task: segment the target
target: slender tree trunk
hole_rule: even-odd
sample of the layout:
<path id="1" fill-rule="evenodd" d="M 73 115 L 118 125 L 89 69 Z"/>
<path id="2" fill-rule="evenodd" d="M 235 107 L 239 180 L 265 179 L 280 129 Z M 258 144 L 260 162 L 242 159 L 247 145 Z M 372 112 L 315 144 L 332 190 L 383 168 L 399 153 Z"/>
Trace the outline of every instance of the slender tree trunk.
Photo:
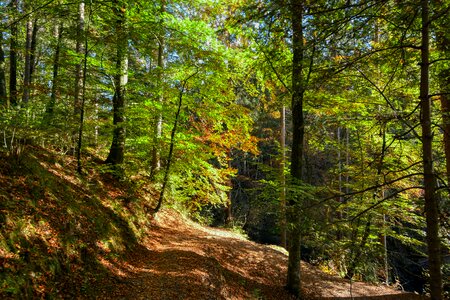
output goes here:
<path id="1" fill-rule="evenodd" d="M 30 15 L 26 23 L 26 33 L 25 54 L 25 65 L 24 69 L 23 90 L 22 101 L 25 105 L 28 102 L 29 98 L 29 90 L 30 72 L 31 68 L 30 67 L 30 61 L 31 43 L 33 27 L 32 21 Z"/>
<path id="2" fill-rule="evenodd" d="M 6 86 L 5 65 L 5 60 L 3 48 L 3 32 L 0 32 L 0 106 L 3 107 L 8 107 L 7 89 Z"/>
<path id="3" fill-rule="evenodd" d="M 450 70 L 446 70 L 441 72 L 440 76 L 441 84 L 441 92 L 442 94 L 440 98 L 441 104 L 443 125 L 444 137 L 443 135 L 444 143 L 444 149 L 446 160 L 446 170 L 447 184 L 450 185 L 450 94 L 449 96 L 450 90 Z"/>
<path id="4" fill-rule="evenodd" d="M 85 104 L 86 100 L 86 76 L 87 70 L 88 48 L 88 37 L 86 33 L 84 35 L 84 54 L 82 74 L 82 82 L 81 101 L 80 105 L 79 126 L 78 134 L 77 153 L 77 173 L 82 174 L 81 152 L 82 146 L 84 123 Z M 91 8 L 91 4 L 90 7 Z"/>
<path id="5" fill-rule="evenodd" d="M 233 220 L 232 205 L 232 188 L 233 186 L 231 176 L 230 177 L 228 181 L 228 185 L 230 189 L 227 193 L 227 202 L 225 205 L 225 223 L 226 225 L 230 225 Z M 231 167 L 232 153 L 231 149 L 228 149 L 227 154 L 228 168 L 230 169 Z"/>
<path id="6" fill-rule="evenodd" d="M 367 241 L 370 234 L 370 227 L 371 225 L 370 216 L 369 219 L 366 223 L 365 229 L 362 237 L 361 238 L 360 243 L 356 246 L 353 245 L 353 252 L 352 250 L 353 255 L 351 256 L 350 263 L 347 269 L 347 272 L 345 276 L 346 278 L 350 279 L 354 276 L 357 266 L 361 263 L 361 259 L 360 256 L 362 255 L 364 247 L 366 246 Z M 355 241 L 357 237 L 357 235 L 359 224 L 358 225 L 355 229 L 354 228 L 355 232 L 353 241 Z"/>
<path id="7" fill-rule="evenodd" d="M 38 20 L 36 17 L 33 22 L 33 26 L 31 42 L 30 53 L 30 73 L 29 84 L 32 85 L 33 81 L 33 75 L 35 70 L 36 60 L 37 37 L 37 33 L 39 28 L 38 25 Z"/>
<path id="8" fill-rule="evenodd" d="M 381 242 L 383 246 L 383 257 L 384 261 L 385 277 L 385 284 L 389 286 L 389 266 L 388 253 L 387 234 L 386 236 L 387 228 L 387 219 L 386 214 L 383 214 L 383 229 L 384 233 L 383 233 Z M 383 198 L 385 197 L 384 188 L 381 193 L 381 194 Z"/>
<path id="9" fill-rule="evenodd" d="M 291 170 L 292 184 L 296 185 L 301 183 L 303 179 L 304 133 L 303 98 L 304 96 L 303 61 L 303 53 L 304 49 L 303 40 L 303 28 L 302 24 L 303 16 L 303 0 L 291 0 L 291 8 L 293 43 L 292 95 L 292 108 L 293 136 L 291 156 Z M 301 239 L 300 216 L 299 202 L 302 200 L 299 196 L 291 196 L 289 200 L 289 206 L 287 216 L 287 220 L 290 225 L 289 238 L 289 254 L 288 263 L 287 286 L 288 291 L 298 298 L 301 298 L 301 275 L 300 266 L 301 258 L 300 253 Z"/>
<path id="10" fill-rule="evenodd" d="M 17 38 L 18 32 L 17 23 L 13 23 L 10 27 L 10 61 L 9 92 L 10 106 L 15 107 L 18 105 L 17 96 Z M 12 0 L 10 4 L 13 13 L 17 13 L 18 0 Z"/>
<path id="11" fill-rule="evenodd" d="M 428 0 L 421 0 L 422 18 L 422 34 L 421 57 L 420 101 L 421 111 L 422 140 L 423 150 L 423 165 L 424 177 L 425 199 L 425 209 L 427 229 L 428 262 L 429 266 L 431 299 L 435 300 L 440 300 L 443 296 L 442 285 L 441 260 L 439 230 L 439 223 L 438 200 L 436 193 L 436 180 L 433 168 L 432 143 L 433 136 L 431 124 L 431 104 L 429 91 L 429 13 Z"/>
<path id="12" fill-rule="evenodd" d="M 125 7 L 126 3 L 116 0 L 114 2 L 114 11 L 116 15 L 116 22 L 115 26 L 117 38 L 116 74 L 114 76 L 115 92 L 113 99 L 113 122 L 114 128 L 113 135 L 113 139 L 108 156 L 105 162 L 116 166 L 122 164 L 124 159 L 125 137 L 124 117 L 125 101 L 125 90 L 128 79 L 127 38 L 126 26 Z"/>
<path id="13" fill-rule="evenodd" d="M 24 104 L 28 103 L 30 97 L 30 93 L 32 80 L 32 76 L 34 69 L 35 51 L 36 47 L 37 25 L 37 19 L 33 20 L 29 15 L 26 25 L 26 34 L 25 57 L 25 62 L 24 73 L 23 88 L 22 101 Z"/>
<path id="14" fill-rule="evenodd" d="M 62 22 L 57 26 L 55 26 L 55 32 L 54 32 L 56 39 L 56 43 L 54 55 L 53 60 L 53 69 L 52 84 L 50 100 L 48 105 L 46 111 L 50 116 L 53 114 L 58 95 L 58 87 L 59 83 L 58 78 L 60 54 L 60 51 L 62 39 L 63 26 Z"/>
<path id="15" fill-rule="evenodd" d="M 447 185 L 450 185 L 450 68 L 444 68 L 439 75 L 439 81 L 441 94 L 440 99 L 441 103 L 442 117 L 443 122 L 442 126 L 444 133 L 443 137 L 444 141 L 444 149 L 446 160 Z M 440 52 L 440 56 L 445 58 L 450 56 L 450 38 L 448 35 L 448 27 L 450 24 L 450 10 L 441 18 L 444 20 L 444 24 L 440 25 L 437 31 L 436 37 L 437 43 L 437 48 Z M 442 1 L 438 1 L 438 4 L 444 7 Z"/>
<path id="16" fill-rule="evenodd" d="M 167 163 L 165 167 L 165 172 L 162 186 L 161 190 L 157 204 L 152 213 L 155 214 L 159 211 L 162 205 L 167 184 L 168 184 L 171 164 L 172 162 L 173 152 L 175 144 L 175 136 L 177 129 L 178 124 L 181 110 L 183 102 L 183 96 L 186 90 L 187 84 L 190 78 L 194 77 L 198 73 L 198 69 L 196 72 L 192 74 L 184 80 L 179 94 L 177 110 L 173 127 L 171 132 L 171 136 L 169 149 L 169 153 L 167 159 Z"/>
<path id="17" fill-rule="evenodd" d="M 154 143 L 152 151 L 152 158 L 150 175 L 152 179 L 155 174 L 160 168 L 161 162 L 160 163 L 159 147 L 159 143 L 162 133 L 162 109 L 160 108 L 158 112 L 154 134 Z M 164 58 L 164 48 L 165 46 L 164 33 L 158 36 L 158 56 L 157 60 L 158 68 L 157 79 L 158 83 L 158 100 L 161 107 L 162 107 L 164 101 L 163 90 L 163 84 Z M 165 0 L 161 1 L 161 16 L 165 11 Z M 163 30 L 162 25 L 160 30 Z"/>
<path id="18" fill-rule="evenodd" d="M 83 60 L 81 59 L 83 51 L 83 37 L 85 22 L 85 5 L 84 1 L 79 2 L 78 20 L 77 24 L 76 43 L 76 53 L 78 62 L 75 67 L 75 72 L 74 95 L 74 115 L 78 117 L 81 112 L 81 100 L 82 78 L 82 64 Z"/>
<path id="19" fill-rule="evenodd" d="M 286 155 L 285 151 L 286 145 L 285 146 L 286 138 L 286 114 L 285 116 L 286 109 L 283 103 L 281 110 L 281 123 L 280 146 L 281 150 L 280 171 L 280 183 L 281 187 L 280 196 L 280 228 L 281 246 L 287 250 L 287 241 L 286 218 L 286 186 L 285 165 Z"/>

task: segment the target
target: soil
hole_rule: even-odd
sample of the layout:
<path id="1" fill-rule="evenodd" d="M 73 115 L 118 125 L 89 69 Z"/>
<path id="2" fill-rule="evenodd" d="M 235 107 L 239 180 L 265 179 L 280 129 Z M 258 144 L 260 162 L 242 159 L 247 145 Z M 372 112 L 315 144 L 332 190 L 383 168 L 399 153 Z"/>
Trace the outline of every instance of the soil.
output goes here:
<path id="1" fill-rule="evenodd" d="M 239 234 L 222 229 L 203 227 L 187 220 L 174 211 L 166 210 L 159 213 L 151 223 L 150 236 L 124 260 L 113 263 L 103 260 L 104 264 L 115 277 L 103 284 L 104 288 L 98 293 L 102 299 L 236 299 L 294 299 L 284 288 L 287 265 L 287 252 L 282 248 L 258 244 L 247 240 Z M 350 281 L 327 274 L 317 268 L 306 263 L 302 263 L 302 283 L 303 295 L 307 299 L 422 299 L 421 296 L 402 292 L 391 287 Z"/>

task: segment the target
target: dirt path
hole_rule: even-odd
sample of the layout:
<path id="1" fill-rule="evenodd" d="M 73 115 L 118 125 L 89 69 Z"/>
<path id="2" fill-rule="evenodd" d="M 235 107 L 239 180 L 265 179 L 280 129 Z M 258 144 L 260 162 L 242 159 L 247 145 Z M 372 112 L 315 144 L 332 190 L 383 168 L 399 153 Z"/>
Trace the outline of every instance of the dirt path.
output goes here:
<path id="1" fill-rule="evenodd" d="M 114 264 L 104 261 L 105 265 L 117 276 L 114 284 L 100 292 L 104 299 L 230 299 L 292 299 L 284 289 L 287 260 L 287 255 L 280 250 L 248 241 L 230 231 L 201 227 L 171 212 L 161 212 L 152 224 L 150 237 L 124 261 Z M 349 281 L 337 278 L 324 273 L 305 263 L 302 268 L 304 290 L 308 298 L 319 297 L 340 298 L 386 295 L 390 294 L 394 297 L 377 299 L 418 299 L 410 294 L 401 295 L 400 292 L 384 286 L 374 286 L 362 283 L 353 283 L 351 291 Z"/>

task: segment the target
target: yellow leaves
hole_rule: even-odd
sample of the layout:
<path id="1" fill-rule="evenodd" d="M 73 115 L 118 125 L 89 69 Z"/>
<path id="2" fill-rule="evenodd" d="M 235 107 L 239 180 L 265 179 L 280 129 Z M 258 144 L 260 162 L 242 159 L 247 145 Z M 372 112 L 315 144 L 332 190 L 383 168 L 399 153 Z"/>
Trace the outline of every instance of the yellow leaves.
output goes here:
<path id="1" fill-rule="evenodd" d="M 335 55 L 333 58 L 333 59 L 335 62 L 339 62 L 347 58 L 347 56 L 339 55 Z"/>

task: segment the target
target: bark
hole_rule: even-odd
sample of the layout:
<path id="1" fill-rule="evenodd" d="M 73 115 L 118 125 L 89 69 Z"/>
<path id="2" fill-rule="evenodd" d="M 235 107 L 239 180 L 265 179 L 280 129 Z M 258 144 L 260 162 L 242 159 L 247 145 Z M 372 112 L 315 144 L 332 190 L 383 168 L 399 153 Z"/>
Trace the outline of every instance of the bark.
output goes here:
<path id="1" fill-rule="evenodd" d="M 10 97 L 9 104 L 10 106 L 14 107 L 18 105 L 17 96 L 17 36 L 18 32 L 17 23 L 13 22 L 10 27 L 10 70 L 9 93 Z M 18 0 L 12 0 L 10 4 L 12 9 L 13 13 L 17 12 Z"/>
<path id="2" fill-rule="evenodd" d="M 446 160 L 446 169 L 447 185 L 450 185 L 450 68 L 444 68 L 439 75 L 440 92 L 441 96 L 440 97 L 443 123 L 442 126 L 444 133 L 443 137 L 444 139 L 444 149 Z M 450 15 L 450 11 L 443 15 L 444 23 L 440 25 L 437 31 L 437 48 L 440 53 L 440 56 L 444 58 L 450 56 L 450 38 L 447 33 L 449 24 Z M 443 5 L 442 1 L 438 1 L 438 5 Z"/>
<path id="3" fill-rule="evenodd" d="M 85 23 L 85 4 L 82 0 L 79 5 L 79 9 L 77 26 L 76 41 L 76 53 L 78 61 L 75 67 L 75 72 L 74 95 L 74 115 L 77 116 L 80 114 L 81 100 L 82 70 L 82 62 L 81 55 L 83 52 L 83 35 Z"/>
<path id="4" fill-rule="evenodd" d="M 446 160 L 446 170 L 447 184 L 450 185 L 450 96 L 447 94 L 450 93 L 450 70 L 446 70 L 441 72 L 440 76 L 441 84 L 441 92 L 442 94 L 440 99 L 441 103 L 443 125 L 444 137 L 443 135 L 444 141 L 444 148 Z"/>
<path id="5" fill-rule="evenodd" d="M 225 205 L 225 222 L 226 226 L 231 224 L 233 220 L 232 203 L 232 191 L 233 185 L 231 177 L 231 175 L 227 183 L 230 189 L 227 193 L 227 201 Z M 232 166 L 231 165 L 232 157 L 232 153 L 231 149 L 228 149 L 227 154 L 228 166 L 229 170 Z"/>
<path id="6" fill-rule="evenodd" d="M 280 230 L 281 246 L 287 250 L 287 242 L 286 219 L 286 178 L 284 173 L 285 165 L 285 157 L 286 153 L 285 149 L 286 133 L 286 124 L 285 107 L 286 106 L 282 105 L 281 112 L 281 124 L 280 146 L 281 150 L 280 171 L 280 182 L 281 186 L 280 197 Z"/>
<path id="7" fill-rule="evenodd" d="M 3 48 L 3 32 L 0 32 L 0 106 L 5 107 L 9 106 L 8 105 L 7 92 L 6 84 L 5 65 L 5 60 Z"/>
<path id="8" fill-rule="evenodd" d="M 81 99 L 79 121 L 78 139 L 77 148 L 77 173 L 82 174 L 81 154 L 82 142 L 84 126 L 85 101 L 86 99 L 86 77 L 87 69 L 88 47 L 88 38 L 87 34 L 84 34 L 85 43 L 84 48 L 84 54 L 82 76 L 82 84 Z"/>
<path id="9" fill-rule="evenodd" d="M 36 17 L 33 22 L 33 26 L 31 42 L 30 55 L 30 85 L 32 85 L 34 72 L 36 63 L 36 57 L 37 37 L 37 33 L 39 28 L 38 25 L 38 20 Z"/>
<path id="10" fill-rule="evenodd" d="M 115 166 L 122 164 L 124 159 L 125 137 L 124 117 L 125 99 L 125 90 L 128 79 L 127 39 L 127 35 L 125 25 L 126 20 L 125 15 L 125 4 L 116 0 L 114 3 L 114 11 L 116 15 L 116 22 L 115 26 L 117 38 L 116 72 L 114 77 L 115 93 L 113 99 L 113 122 L 114 128 L 113 135 L 113 139 L 106 162 Z"/>
<path id="11" fill-rule="evenodd" d="M 25 63 L 23 83 L 23 90 L 22 101 L 25 105 L 26 104 L 30 98 L 30 92 L 31 70 L 31 40 L 33 36 L 33 22 L 30 17 L 28 17 L 26 29 L 25 52 Z"/>
<path id="12" fill-rule="evenodd" d="M 26 104 L 29 100 L 32 81 L 32 75 L 34 70 L 35 56 L 36 45 L 37 29 L 38 29 L 37 24 L 37 18 L 33 21 L 30 16 L 27 21 L 26 28 L 25 62 L 24 73 L 23 89 L 22 102 Z"/>
<path id="13" fill-rule="evenodd" d="M 161 109 L 158 112 L 154 134 L 154 143 L 152 151 L 152 156 L 150 176 L 153 178 L 155 174 L 160 168 L 161 164 L 159 154 L 159 141 L 161 137 L 162 133 L 162 114 Z M 158 88 L 158 100 L 161 107 L 164 101 L 162 84 L 164 65 L 164 47 L 165 45 L 164 34 L 161 34 L 158 38 L 158 56 L 157 60 L 158 68 L 157 80 Z M 161 1 L 161 14 L 165 13 L 165 1 Z"/>
<path id="14" fill-rule="evenodd" d="M 304 150 L 303 146 L 304 140 L 304 127 L 303 104 L 304 91 L 303 70 L 303 53 L 304 49 L 303 42 L 303 28 L 302 24 L 303 14 L 303 4 L 302 0 L 291 0 L 293 47 L 292 91 L 292 119 L 293 127 L 292 129 L 293 135 L 291 157 L 291 173 L 293 184 L 298 184 L 302 182 L 303 178 L 303 162 Z M 292 225 L 289 234 L 289 254 L 288 263 L 287 286 L 288 291 L 298 298 L 301 298 L 301 280 L 300 263 L 301 259 L 300 254 L 301 236 L 299 203 L 301 199 L 297 196 L 294 200 L 292 196 L 289 200 L 289 205 L 287 217 L 287 221 Z"/>
<path id="15" fill-rule="evenodd" d="M 425 193 L 425 208 L 427 231 L 427 237 L 430 289 L 432 300 L 443 299 L 440 249 L 439 224 L 438 199 L 436 193 L 436 179 L 433 170 L 432 139 L 433 139 L 431 123 L 431 104 L 429 92 L 429 25 L 429 13 L 428 0 L 421 0 L 422 28 L 421 63 L 420 92 L 421 122 L 422 132 L 423 158 L 424 185 Z"/>
<path id="16" fill-rule="evenodd" d="M 62 38 L 63 26 L 62 22 L 61 24 L 55 27 L 55 36 L 57 40 L 53 59 L 53 65 L 52 84 L 50 100 L 48 105 L 46 111 L 48 115 L 52 115 L 54 111 L 54 107 L 56 103 L 58 95 L 58 90 L 59 80 L 58 76 L 59 68 L 60 53 Z"/>

